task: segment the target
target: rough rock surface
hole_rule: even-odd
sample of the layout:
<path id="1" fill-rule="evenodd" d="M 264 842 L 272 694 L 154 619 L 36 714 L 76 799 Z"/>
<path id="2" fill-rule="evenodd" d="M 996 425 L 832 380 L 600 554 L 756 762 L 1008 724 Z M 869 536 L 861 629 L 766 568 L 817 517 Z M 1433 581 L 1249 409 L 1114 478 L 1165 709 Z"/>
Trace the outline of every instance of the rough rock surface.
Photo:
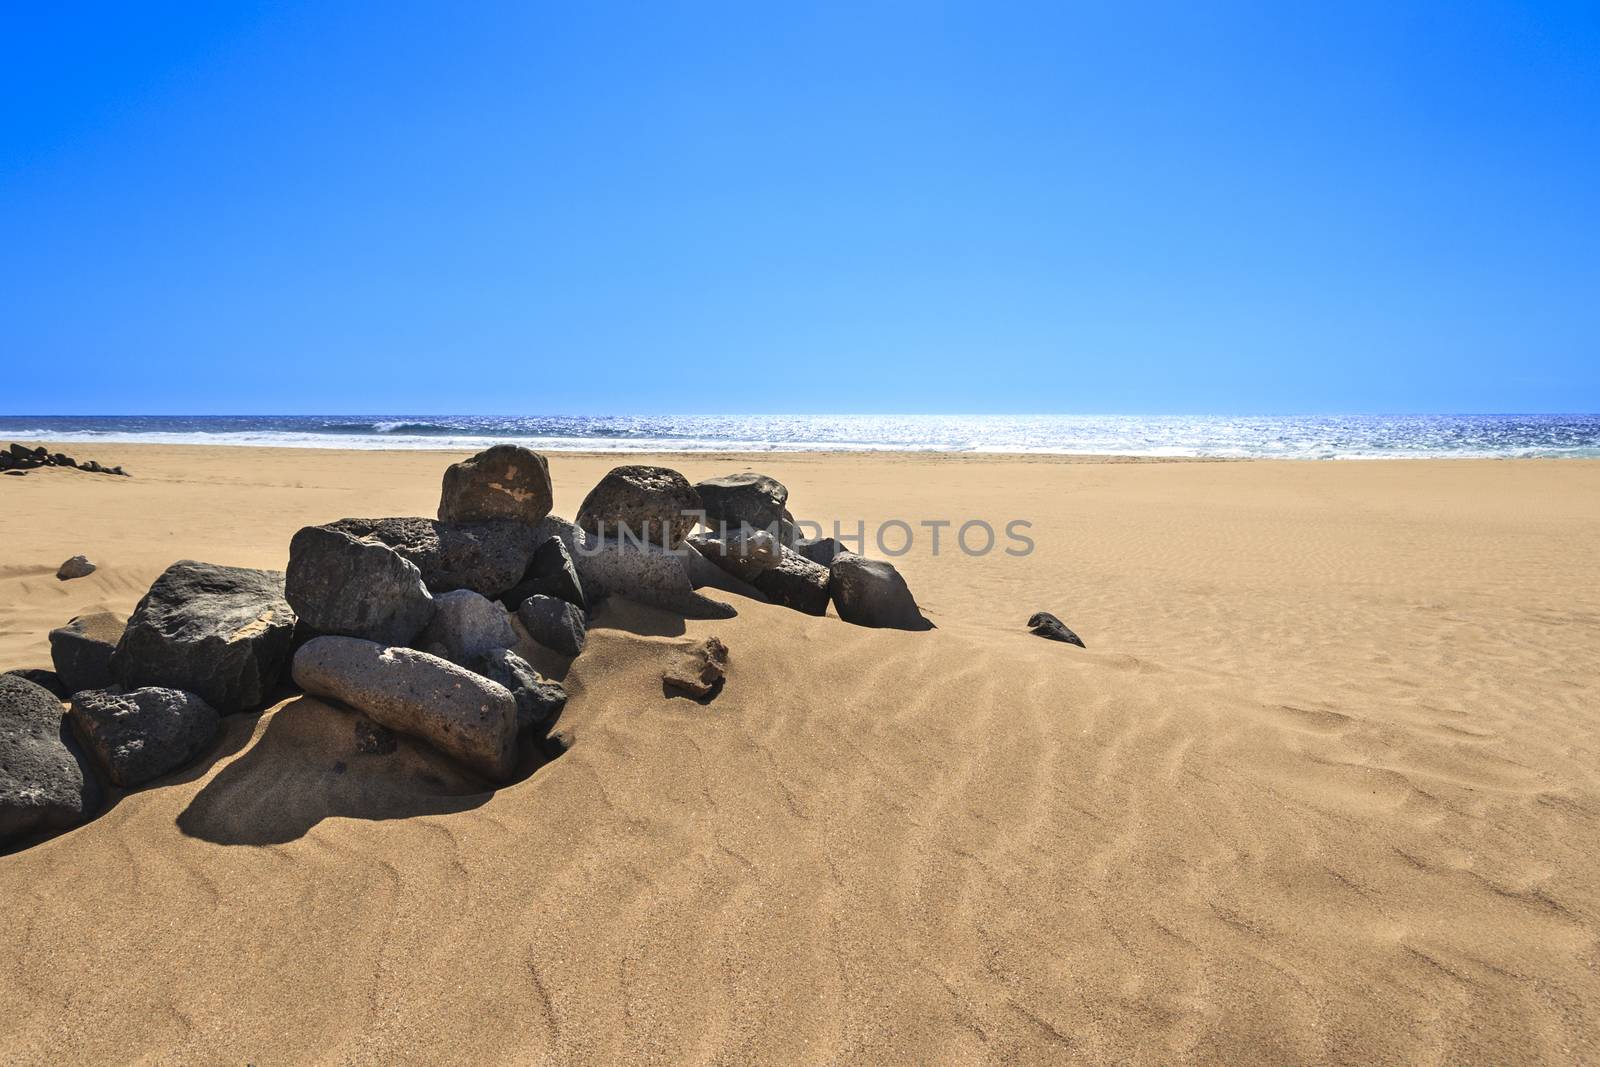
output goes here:
<path id="1" fill-rule="evenodd" d="M 516 702 L 519 731 L 553 722 L 560 714 L 568 698 L 566 690 L 560 683 L 543 678 L 525 659 L 509 649 L 497 649 L 486 654 L 475 666 L 476 672 L 503 686 L 511 692 Z"/>
<path id="2" fill-rule="evenodd" d="M 624 543 L 590 537 L 573 558 L 592 603 L 596 597 L 610 595 L 623 596 L 642 604 L 660 608 L 691 618 L 717 619 L 733 617 L 736 613 L 730 605 L 709 599 L 695 592 L 682 556 L 655 546 Z"/>
<path id="3" fill-rule="evenodd" d="M 126 629 L 127 620 L 112 612 L 102 612 L 73 618 L 66 625 L 51 631 L 49 635 L 53 665 L 61 683 L 69 695 L 79 690 L 103 688 L 113 684 L 112 657 Z"/>
<path id="4" fill-rule="evenodd" d="M 172 688 L 148 687 L 125 692 L 115 689 L 87 690 L 74 693 L 68 715 L 74 732 L 116 785 L 130 789 L 163 775 L 189 762 L 214 740 L 220 728 L 220 718 L 216 711 L 196 695 Z"/>
<path id="5" fill-rule="evenodd" d="M 576 566 L 566 545 L 559 536 L 551 535 L 537 549 L 527 567 L 524 577 L 500 598 L 513 611 L 530 596 L 539 595 L 553 596 L 585 609 L 588 605 Z"/>
<path id="6" fill-rule="evenodd" d="M 773 602 L 813 615 L 825 615 L 829 597 L 829 569 L 811 562 L 790 548 L 782 548 L 780 562 L 763 570 L 752 579 L 752 584 Z"/>
<path id="7" fill-rule="evenodd" d="M 566 601 L 543 595 L 534 595 L 523 602 L 517 613 L 529 635 L 538 644 L 570 657 L 577 657 L 581 652 L 586 641 L 587 622 L 582 609 Z"/>
<path id="8" fill-rule="evenodd" d="M 305 644 L 294 657 L 292 672 L 295 683 L 311 695 L 338 700 L 385 727 L 417 737 L 494 781 L 505 781 L 515 770 L 518 715 L 516 700 L 504 686 L 446 660 L 413 649 L 390 647 L 351 637 L 320 637 Z"/>
<path id="9" fill-rule="evenodd" d="M 283 595 L 284 577 L 281 572 L 221 566 L 186 560 L 173 564 L 156 581 L 132 614 L 112 660 L 113 674 L 125 689 L 155 686 L 181 689 L 199 696 L 223 715 L 260 706 L 280 679 L 294 635 L 295 617 Z"/>
<path id="10" fill-rule="evenodd" d="M 95 572 L 98 567 L 85 556 L 80 554 L 72 557 L 63 562 L 58 569 L 56 576 L 58 580 L 66 581 L 85 577 Z"/>
<path id="11" fill-rule="evenodd" d="M 669 687 L 682 690 L 697 698 L 712 695 L 725 676 L 728 660 L 728 649 L 718 637 L 710 636 L 705 639 L 675 650 L 663 675 L 663 682 Z"/>
<path id="12" fill-rule="evenodd" d="M 794 550 L 807 559 L 822 566 L 830 566 L 838 555 L 847 551 L 839 541 L 832 537 L 820 537 L 811 539 L 801 539 L 794 544 Z"/>
<path id="13" fill-rule="evenodd" d="M 347 518 L 326 525 L 360 539 L 380 540 L 419 568 L 426 586 L 434 595 L 467 588 L 489 598 L 499 597 L 519 581 L 528 569 L 538 543 L 534 530 L 525 523 L 505 519 L 466 523 L 451 523 L 417 517 L 369 519 Z"/>
<path id="14" fill-rule="evenodd" d="M 19 676 L 0 674 L 0 844 L 31 833 L 66 830 L 92 816 L 101 807 L 102 791 L 66 721 L 60 702 L 49 692 Z"/>
<path id="15" fill-rule="evenodd" d="M 611 469 L 587 495 L 578 512 L 578 524 L 586 530 L 600 535 L 609 540 L 633 538 L 643 543 L 669 548 L 677 546 L 696 525 L 701 507 L 699 496 L 684 476 L 669 468 L 645 465 L 627 465 Z"/>
<path id="16" fill-rule="evenodd" d="M 432 619 L 436 607 L 417 566 L 380 541 L 359 539 L 331 527 L 304 527 L 292 538 L 286 580 L 286 599 L 305 624 L 323 634 L 359 637 L 386 644 L 409 645 Z"/>
<path id="17" fill-rule="evenodd" d="M 1082 648 L 1086 647 L 1081 639 L 1052 614 L 1045 612 L 1038 612 L 1031 616 L 1027 622 L 1030 632 L 1045 638 L 1072 644 Z"/>
<path id="18" fill-rule="evenodd" d="M 435 598 L 435 616 L 418 640 L 418 646 L 428 649 L 439 646 L 446 658 L 457 664 L 466 665 L 492 650 L 510 648 L 516 644 L 517 638 L 506 611 L 501 604 L 469 590 L 456 590 Z"/>
<path id="19" fill-rule="evenodd" d="M 792 542 L 792 520 L 787 511 L 788 490 L 782 483 L 764 474 L 744 472 L 705 480 L 695 484 L 705 512 L 707 528 L 720 537 L 723 527 L 730 535 L 738 532 L 743 524 L 755 529 L 772 531 L 787 544 Z"/>
<path id="20" fill-rule="evenodd" d="M 19 668 L 6 671 L 5 674 L 21 678 L 35 684 L 48 691 L 59 700 L 67 700 L 71 694 L 54 670 L 39 668 Z"/>
<path id="21" fill-rule="evenodd" d="M 466 523 L 509 518 L 528 525 L 537 524 L 549 513 L 553 498 L 547 462 L 543 456 L 524 447 L 504 443 L 448 467 L 444 475 L 438 517 L 443 522 Z"/>
<path id="22" fill-rule="evenodd" d="M 701 555 L 743 582 L 753 582 L 754 578 L 768 568 L 782 563 L 782 547 L 773 535 L 763 530 L 742 529 L 730 532 L 726 539 L 698 533 L 689 538 L 689 544 Z"/>
<path id="23" fill-rule="evenodd" d="M 906 583 L 895 567 L 886 561 L 869 559 L 846 551 L 836 556 L 829 568 L 830 579 L 829 592 L 840 618 L 855 625 L 906 630 L 927 630 L 933 627 L 922 615 Z"/>

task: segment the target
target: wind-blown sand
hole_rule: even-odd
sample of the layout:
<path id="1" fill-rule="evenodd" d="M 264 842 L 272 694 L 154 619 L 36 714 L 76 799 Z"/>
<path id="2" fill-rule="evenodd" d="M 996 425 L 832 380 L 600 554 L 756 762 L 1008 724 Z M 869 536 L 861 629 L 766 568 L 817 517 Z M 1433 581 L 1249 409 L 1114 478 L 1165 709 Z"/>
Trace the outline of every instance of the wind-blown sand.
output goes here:
<path id="1" fill-rule="evenodd" d="M 442 759 L 408 743 L 391 758 L 356 753 L 350 714 L 304 698 L 230 721 L 224 739 L 195 766 L 122 798 L 97 822 L 0 859 L 0 1061 L 37 1062 L 621 1063 L 1581 1063 L 1600 1055 L 1600 462 L 1090 463 L 1002 457 L 782 455 L 659 457 L 694 478 L 754 466 L 788 483 L 797 515 L 816 518 L 1032 520 L 1033 556 L 930 554 L 926 537 L 898 564 L 939 630 L 878 632 L 737 599 L 737 620 L 681 624 L 648 610 L 608 607 L 567 679 L 572 750 L 513 786 L 483 793 Z M 91 609 L 128 611 L 161 569 L 177 558 L 281 568 L 295 528 L 348 515 L 433 514 L 447 454 L 74 445 L 73 454 L 128 466 L 132 480 L 55 469 L 0 480 L 0 668 L 48 665 L 47 630 Z M 709 707 L 663 696 L 659 671 L 679 636 L 721 635 L 732 651 L 728 684 Z M 551 454 L 558 513 L 568 515 L 611 465 L 650 458 Z M 1088 642 L 1088 651 L 1031 637 L 1021 624 L 1035 610 L 1052 610 Z M 54 568 L 77 551 L 101 564 L 91 578 L 60 583 Z"/>

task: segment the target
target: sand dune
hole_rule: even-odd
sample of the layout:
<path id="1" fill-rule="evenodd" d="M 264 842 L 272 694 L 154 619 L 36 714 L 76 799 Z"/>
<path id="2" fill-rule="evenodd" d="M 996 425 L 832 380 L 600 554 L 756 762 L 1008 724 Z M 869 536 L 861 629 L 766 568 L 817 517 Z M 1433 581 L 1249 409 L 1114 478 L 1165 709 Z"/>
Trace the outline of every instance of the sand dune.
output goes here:
<path id="1" fill-rule="evenodd" d="M 1032 520 L 1030 557 L 930 555 L 925 539 L 898 564 L 939 629 L 928 633 L 876 632 L 738 599 L 738 619 L 700 623 L 613 601 L 567 676 L 569 752 L 495 792 L 420 745 L 381 758 L 356 750 L 353 715 L 306 697 L 238 718 L 198 765 L 119 799 L 97 822 L 0 859 L 0 1056 L 5 1062 L 648 1063 L 1584 1063 L 1600 1057 L 1600 720 L 1596 705 L 1600 589 L 1600 463 L 1079 463 L 1019 457 L 663 457 L 693 478 L 752 465 L 786 481 L 804 518 Z M 447 454 L 156 448 L 106 445 L 93 455 L 134 472 L 127 481 L 54 470 L 0 480 L 0 669 L 48 663 L 47 630 L 86 610 L 128 610 L 164 565 L 179 557 L 281 567 L 294 529 L 345 515 L 431 514 Z M 732 650 L 727 686 L 710 706 L 663 695 L 659 672 L 674 645 L 715 632 Z M 552 455 L 558 511 L 568 515 L 614 457 Z M 1035 610 L 1053 610 L 1087 640 L 1087 651 L 1030 637 L 1020 624 Z M 80 550 L 102 565 L 89 579 L 60 583 L 54 567 Z"/>

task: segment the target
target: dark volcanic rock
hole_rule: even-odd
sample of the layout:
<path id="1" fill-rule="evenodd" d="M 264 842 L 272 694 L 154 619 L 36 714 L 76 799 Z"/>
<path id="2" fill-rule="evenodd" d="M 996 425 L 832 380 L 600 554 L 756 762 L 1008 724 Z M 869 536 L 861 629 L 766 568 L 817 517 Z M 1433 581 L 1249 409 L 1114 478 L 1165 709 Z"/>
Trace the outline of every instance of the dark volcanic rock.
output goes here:
<path id="1" fill-rule="evenodd" d="M 707 697 L 713 695 L 723 680 L 728 662 L 728 649 L 718 637 L 711 636 L 703 640 L 676 650 L 663 674 L 663 681 L 668 687 L 682 690 L 695 697 Z"/>
<path id="2" fill-rule="evenodd" d="M 509 649 L 498 649 L 488 653 L 475 664 L 476 672 L 503 686 L 511 692 L 516 702 L 519 731 L 550 723 L 560 714 L 568 698 L 567 692 L 560 683 L 545 679 L 523 658 Z"/>
<path id="3" fill-rule="evenodd" d="M 541 595 L 536 595 L 526 599 L 518 609 L 518 615 L 529 635 L 535 642 L 569 657 L 580 655 L 586 640 L 587 622 L 582 608 L 557 598 Z"/>
<path id="4" fill-rule="evenodd" d="M 48 691 L 18 676 L 0 674 L 0 844 L 31 833 L 66 830 L 86 820 L 100 809 L 103 794 L 83 752 L 68 726 L 60 702 Z"/>
<path id="5" fill-rule="evenodd" d="M 309 694 L 338 700 L 383 726 L 419 738 L 495 781 L 506 781 L 516 768 L 517 702 L 504 686 L 441 658 L 407 648 L 387 647 L 353 637 L 318 637 L 295 653 L 292 670 L 294 681 Z"/>
<path id="6" fill-rule="evenodd" d="M 506 606 L 514 610 L 527 598 L 536 595 L 552 596 L 585 609 L 589 606 L 574 562 L 561 537 L 551 535 L 537 549 L 527 567 L 525 577 L 500 597 Z"/>
<path id="7" fill-rule="evenodd" d="M 708 479 L 694 484 L 705 512 L 707 529 L 720 536 L 724 526 L 730 534 L 738 532 L 742 525 L 771 532 L 786 544 L 792 543 L 792 521 L 786 509 L 788 490 L 782 483 L 766 475 L 746 472 Z"/>
<path id="8" fill-rule="evenodd" d="M 285 578 L 286 598 L 304 623 L 320 633 L 359 637 L 391 645 L 409 645 L 433 618 L 435 607 L 418 567 L 378 540 L 359 540 L 335 528 L 304 527 L 291 539 L 290 558 Z"/>
<path id="9" fill-rule="evenodd" d="M 684 476 L 672 469 L 645 465 L 628 465 L 614 468 L 590 491 L 580 508 L 577 521 L 584 529 L 611 539 L 632 538 L 647 544 L 670 548 L 677 546 L 696 525 L 701 507 L 700 497 Z"/>
<path id="10" fill-rule="evenodd" d="M 801 555 L 812 562 L 829 567 L 837 556 L 847 551 L 838 540 L 832 537 L 818 537 L 820 538 L 798 540 L 793 547 Z"/>
<path id="11" fill-rule="evenodd" d="M 221 713 L 228 714 L 256 707 L 264 702 L 281 677 L 293 636 L 296 617 L 283 596 L 284 578 L 281 572 L 220 566 L 187 560 L 176 563 L 158 578 L 130 618 L 112 661 L 113 674 L 124 688 L 165 687 L 192 692 Z"/>
<path id="12" fill-rule="evenodd" d="M 56 574 L 57 579 L 63 581 L 81 578 L 93 573 L 98 568 L 85 556 L 80 554 L 72 557 L 62 563 Z"/>
<path id="13" fill-rule="evenodd" d="M 892 564 L 846 552 L 836 556 L 831 563 L 829 592 L 840 618 L 855 625 L 906 630 L 927 630 L 933 627 L 922 615 L 905 581 Z"/>
<path id="14" fill-rule="evenodd" d="M 100 689 L 113 684 L 112 657 L 125 631 L 127 620 L 112 612 L 102 612 L 75 618 L 49 634 L 53 664 L 56 672 L 69 695 L 79 690 Z"/>
<path id="15" fill-rule="evenodd" d="M 1031 616 L 1027 622 L 1030 632 L 1045 638 L 1072 644 L 1082 648 L 1086 647 L 1081 639 L 1052 614 L 1045 612 L 1038 612 Z"/>
<path id="16" fill-rule="evenodd" d="M 127 788 L 136 787 L 187 763 L 212 742 L 221 727 L 218 712 L 194 694 L 171 688 L 147 687 L 125 692 L 116 689 L 86 690 L 74 694 L 68 715 L 75 733 L 115 784 Z"/>
<path id="17" fill-rule="evenodd" d="M 467 460 L 451 465 L 444 474 L 438 517 L 441 521 L 463 523 L 510 518 L 531 526 L 541 521 L 550 511 L 553 497 L 547 462 L 543 456 L 524 447 L 508 444 L 495 446 Z"/>
<path id="18" fill-rule="evenodd" d="M 27 680 L 45 689 L 60 700 L 67 700 L 71 694 L 55 671 L 41 668 L 18 668 L 3 673 Z"/>
<path id="19" fill-rule="evenodd" d="M 356 538 L 380 541 L 417 566 L 429 591 L 436 595 L 460 589 L 469 589 L 485 597 L 498 598 L 525 576 L 539 541 L 533 528 L 522 522 L 504 519 L 469 523 L 453 523 L 414 517 L 373 519 L 347 518 L 326 525 Z"/>
<path id="20" fill-rule="evenodd" d="M 506 611 L 502 605 L 469 590 L 457 590 L 435 598 L 435 615 L 416 643 L 420 647 L 429 651 L 438 646 L 445 658 L 464 667 L 493 649 L 509 648 L 516 644 L 517 637 Z"/>
<path id="21" fill-rule="evenodd" d="M 825 614 L 829 597 L 829 568 L 813 563 L 789 548 L 781 548 L 780 563 L 763 570 L 753 578 L 751 583 L 774 603 L 778 603 L 808 614 L 820 616 Z"/>

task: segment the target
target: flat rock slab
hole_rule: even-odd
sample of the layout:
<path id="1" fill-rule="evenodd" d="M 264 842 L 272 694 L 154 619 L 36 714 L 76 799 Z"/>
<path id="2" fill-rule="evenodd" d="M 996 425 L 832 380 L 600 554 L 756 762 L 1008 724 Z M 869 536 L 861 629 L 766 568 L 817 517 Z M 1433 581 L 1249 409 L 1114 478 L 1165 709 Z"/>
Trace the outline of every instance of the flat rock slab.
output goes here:
<path id="1" fill-rule="evenodd" d="M 711 636 L 703 640 L 677 649 L 672 654 L 667 667 L 663 673 L 663 682 L 668 688 L 682 691 L 696 698 L 711 696 L 724 679 L 728 663 L 728 649 L 718 637 Z"/>
<path id="2" fill-rule="evenodd" d="M 380 541 L 359 539 L 330 526 L 303 527 L 291 540 L 285 588 L 287 600 L 304 624 L 322 634 L 358 637 L 386 644 L 409 645 L 433 619 L 435 605 L 417 566 Z"/>
<path id="3" fill-rule="evenodd" d="M 148 687 L 125 692 L 113 689 L 80 691 L 74 694 L 68 716 L 75 733 L 116 785 L 133 789 L 188 763 L 214 740 L 220 728 L 220 715 L 195 694 L 168 688 Z"/>
<path id="4" fill-rule="evenodd" d="M 200 697 L 220 713 L 229 714 L 261 706 L 281 678 L 293 640 L 296 616 L 283 596 L 284 578 L 282 572 L 219 566 L 185 559 L 171 566 L 156 581 L 132 614 L 112 660 L 113 675 L 125 690 L 153 686 L 185 690 Z"/>
<path id="5" fill-rule="evenodd" d="M 933 625 L 924 618 L 903 578 L 892 564 L 846 552 L 835 556 L 829 568 L 830 579 L 829 592 L 840 618 L 855 625 L 916 631 L 931 629 Z"/>
<path id="6" fill-rule="evenodd" d="M 127 619 L 112 612 L 101 612 L 74 618 L 49 634 L 53 664 L 57 675 L 69 695 L 79 690 L 100 689 L 113 684 L 112 657 L 126 629 Z"/>
<path id="7" fill-rule="evenodd" d="M 545 457 L 524 447 L 508 444 L 495 446 L 447 468 L 443 478 L 438 518 L 444 522 L 462 523 L 501 519 L 514 520 L 531 526 L 537 524 L 549 513 L 553 499 L 551 481 Z"/>
<path id="8" fill-rule="evenodd" d="M 497 598 L 518 583 L 529 569 L 539 541 L 533 528 L 524 522 L 506 519 L 464 523 L 455 523 L 417 517 L 376 518 L 346 518 L 326 525 L 357 538 L 380 541 L 417 566 L 428 589 L 435 595 L 466 588 L 486 597 Z"/>
<path id="9" fill-rule="evenodd" d="M 515 771 L 518 710 L 513 694 L 500 684 L 439 657 L 411 649 L 385 646 L 356 638 L 331 636 L 312 639 L 294 655 L 292 679 L 307 693 L 340 701 L 381 725 L 422 740 L 495 782 L 508 780 Z"/>
<path id="10" fill-rule="evenodd" d="M 65 831 L 91 817 L 100 809 L 104 796 L 85 755 L 68 726 L 60 702 L 48 691 L 21 677 L 0 674 L 0 844 L 29 834 Z"/>

